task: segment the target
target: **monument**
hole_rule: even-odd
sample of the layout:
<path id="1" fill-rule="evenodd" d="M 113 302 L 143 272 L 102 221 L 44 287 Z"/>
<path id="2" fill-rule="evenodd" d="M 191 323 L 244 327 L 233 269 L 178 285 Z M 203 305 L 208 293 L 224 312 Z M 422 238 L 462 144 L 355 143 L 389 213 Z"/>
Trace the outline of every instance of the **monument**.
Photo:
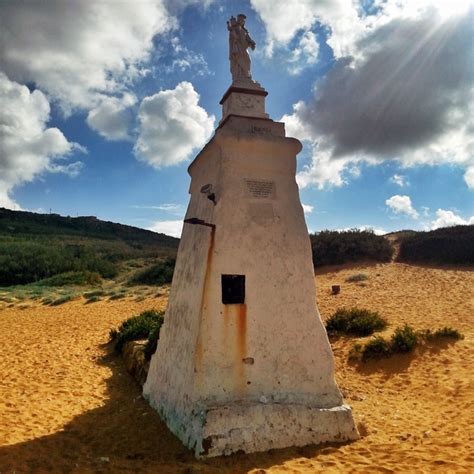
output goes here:
<path id="1" fill-rule="evenodd" d="M 144 395 L 177 437 L 199 457 L 226 455 L 237 451 L 252 452 L 284 447 L 352 440 L 358 438 L 350 407 L 345 404 L 335 381 L 333 355 L 317 307 L 310 241 L 295 179 L 296 157 L 302 147 L 298 140 L 286 137 L 284 124 L 272 121 L 265 112 L 266 90 L 251 78 L 249 49 L 256 46 L 245 27 L 245 15 L 241 15 L 228 21 L 230 60 L 232 83 L 222 98 L 222 119 L 213 137 L 189 166 L 191 196 L 185 219 L 165 320 L 144 388 Z"/>

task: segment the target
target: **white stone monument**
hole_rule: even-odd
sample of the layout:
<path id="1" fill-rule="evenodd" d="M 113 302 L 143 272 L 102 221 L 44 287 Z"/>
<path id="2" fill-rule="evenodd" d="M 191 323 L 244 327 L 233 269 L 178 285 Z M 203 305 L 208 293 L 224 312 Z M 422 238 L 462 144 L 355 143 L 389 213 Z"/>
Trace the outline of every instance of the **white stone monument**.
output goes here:
<path id="1" fill-rule="evenodd" d="M 144 388 L 144 395 L 157 410 L 172 432 L 199 457 L 212 457 L 239 451 L 250 452 L 328 442 L 342 442 L 358 438 L 350 407 L 345 404 L 335 381 L 333 355 L 316 304 L 315 284 L 310 242 L 295 178 L 297 153 L 302 149 L 299 141 L 285 136 L 284 124 L 272 121 L 265 112 L 266 91 L 250 77 L 250 62 L 246 47 L 232 45 L 239 39 L 250 47 L 256 47 L 245 29 L 245 16 L 229 20 L 232 84 L 221 101 L 223 116 L 214 136 L 189 166 L 191 199 L 186 214 L 165 320 Z"/>

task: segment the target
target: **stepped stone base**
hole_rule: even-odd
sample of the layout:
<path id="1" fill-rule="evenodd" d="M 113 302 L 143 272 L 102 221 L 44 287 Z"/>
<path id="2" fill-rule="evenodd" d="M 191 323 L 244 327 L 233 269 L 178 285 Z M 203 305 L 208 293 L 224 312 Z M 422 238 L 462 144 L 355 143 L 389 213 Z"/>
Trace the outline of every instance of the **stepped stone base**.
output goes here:
<path id="1" fill-rule="evenodd" d="M 272 404 L 259 403 L 255 404 L 235 404 L 224 406 L 209 407 L 201 410 L 194 410 L 187 419 L 182 419 L 158 409 L 162 417 L 174 433 L 186 446 L 194 451 L 197 458 L 208 458 L 240 452 L 251 453 L 296 446 L 314 445 L 329 442 L 344 442 L 359 439 L 359 434 L 354 424 L 351 408 L 346 405 L 330 408 L 321 408 L 290 404 Z"/>

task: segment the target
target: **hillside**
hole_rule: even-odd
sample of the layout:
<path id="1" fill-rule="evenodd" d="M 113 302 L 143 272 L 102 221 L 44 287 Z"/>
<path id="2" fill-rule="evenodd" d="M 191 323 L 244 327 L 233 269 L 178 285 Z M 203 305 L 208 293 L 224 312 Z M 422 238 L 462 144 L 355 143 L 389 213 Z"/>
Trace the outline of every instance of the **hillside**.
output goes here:
<path id="1" fill-rule="evenodd" d="M 474 225 L 457 225 L 459 226 L 447 227 L 425 232 L 418 232 L 406 231 L 398 233 L 398 242 L 400 246 L 399 252 L 397 260 L 401 262 L 414 263 L 445 264 L 474 265 Z"/>
<path id="2" fill-rule="evenodd" d="M 121 240 L 131 245 L 142 244 L 154 246 L 158 245 L 172 249 L 176 249 L 180 240 L 173 237 L 134 227 L 100 220 L 93 216 L 72 217 L 55 214 L 39 214 L 31 212 L 9 210 L 4 208 L 0 208 L 0 236 L 5 235 L 22 237 L 59 236 L 82 237 L 109 240 Z"/>
<path id="3" fill-rule="evenodd" d="M 74 271 L 84 271 L 95 272 L 105 278 L 113 278 L 118 272 L 118 263 L 128 259 L 154 257 L 167 257 L 176 255 L 179 239 L 130 226 L 103 221 L 91 216 L 87 217 L 66 217 L 55 214 L 38 214 L 30 212 L 6 210 L 0 207 L 0 286 L 7 286 L 30 283 L 62 273 Z"/>

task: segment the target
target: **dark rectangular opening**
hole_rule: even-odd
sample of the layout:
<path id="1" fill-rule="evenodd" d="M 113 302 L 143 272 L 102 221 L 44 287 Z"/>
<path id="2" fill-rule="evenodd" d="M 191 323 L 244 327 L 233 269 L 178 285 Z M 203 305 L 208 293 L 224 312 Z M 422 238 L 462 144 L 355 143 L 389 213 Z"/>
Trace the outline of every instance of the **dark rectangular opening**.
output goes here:
<path id="1" fill-rule="evenodd" d="M 243 304 L 245 301 L 245 275 L 221 275 L 222 295 L 222 304 Z"/>

